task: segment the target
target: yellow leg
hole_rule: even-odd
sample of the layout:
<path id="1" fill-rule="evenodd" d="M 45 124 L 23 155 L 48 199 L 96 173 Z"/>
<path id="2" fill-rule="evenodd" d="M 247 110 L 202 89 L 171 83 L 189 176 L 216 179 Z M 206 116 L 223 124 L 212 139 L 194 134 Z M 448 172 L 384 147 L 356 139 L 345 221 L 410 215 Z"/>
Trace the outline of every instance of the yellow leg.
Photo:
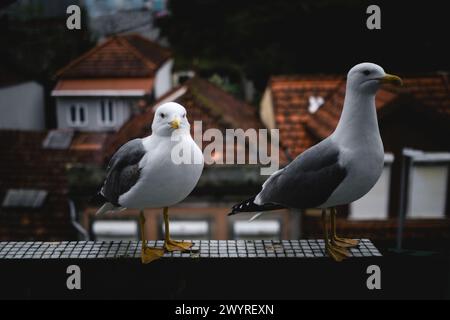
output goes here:
<path id="1" fill-rule="evenodd" d="M 147 241 L 145 238 L 145 219 L 143 211 L 141 211 L 140 214 L 139 219 L 141 238 L 142 242 L 141 253 L 141 260 L 143 264 L 146 264 L 158 259 L 162 257 L 164 253 L 164 249 L 155 248 L 151 248 L 147 246 Z"/>
<path id="2" fill-rule="evenodd" d="M 193 245 L 193 243 L 189 242 L 183 242 L 172 240 L 170 239 L 169 220 L 168 211 L 168 207 L 164 207 L 163 211 L 165 230 L 165 237 L 164 248 L 168 251 L 189 251 L 190 249 Z"/>
<path id="3" fill-rule="evenodd" d="M 322 222 L 324 235 L 325 245 L 325 250 L 328 255 L 334 260 L 338 262 L 340 262 L 347 258 L 348 256 L 345 252 L 341 250 L 343 248 L 339 248 L 333 245 L 329 240 L 328 233 L 328 229 L 326 215 L 326 211 L 324 208 L 322 211 Z"/>
<path id="4" fill-rule="evenodd" d="M 353 239 L 339 238 L 336 234 L 336 209 L 332 207 L 331 211 L 331 215 L 332 233 L 332 241 L 334 241 L 337 246 L 344 248 L 348 248 L 355 247 L 359 245 L 359 241 L 355 239 Z"/>

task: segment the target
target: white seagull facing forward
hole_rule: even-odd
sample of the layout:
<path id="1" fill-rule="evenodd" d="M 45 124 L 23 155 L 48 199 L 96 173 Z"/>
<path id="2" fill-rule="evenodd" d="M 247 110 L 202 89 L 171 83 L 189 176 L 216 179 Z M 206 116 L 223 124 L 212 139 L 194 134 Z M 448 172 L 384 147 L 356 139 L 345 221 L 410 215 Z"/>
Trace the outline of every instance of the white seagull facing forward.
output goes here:
<path id="1" fill-rule="evenodd" d="M 384 163 L 384 150 L 378 126 L 375 104 L 375 96 L 377 91 L 382 83 L 402 84 L 401 79 L 397 76 L 386 74 L 382 67 L 372 63 L 362 63 L 352 67 L 347 76 L 346 92 L 343 109 L 337 128 L 330 136 L 301 154 L 287 166 L 271 175 L 263 185 L 259 194 L 252 198 L 233 206 L 231 215 L 243 212 L 260 212 L 284 208 L 304 209 L 309 208 L 321 208 L 326 251 L 335 261 L 340 261 L 350 256 L 349 252 L 346 248 L 359 245 L 357 240 L 340 238 L 336 236 L 336 206 L 350 203 L 360 198 L 370 191 L 381 175 Z M 331 212 L 331 236 L 329 240 L 326 216 L 327 207 Z"/>
<path id="2" fill-rule="evenodd" d="M 179 250 L 189 250 L 193 244 L 188 242 L 179 242 L 170 239 L 169 227 L 168 208 L 186 198 L 195 187 L 201 175 L 203 168 L 203 156 L 202 152 L 190 135 L 190 125 L 188 121 L 186 109 L 178 103 L 170 102 L 157 107 L 152 124 L 152 135 L 144 138 L 131 140 L 125 144 L 112 156 L 107 169 L 106 178 L 99 194 L 105 198 L 106 203 L 98 210 L 97 214 L 129 208 L 140 209 L 140 224 L 142 243 L 142 262 L 147 263 L 159 258 L 164 254 L 164 250 L 170 251 Z M 163 208 L 165 227 L 165 236 L 164 249 L 152 248 L 148 247 L 145 239 L 144 230 L 145 218 L 143 212 L 144 208 L 159 208 Z"/>

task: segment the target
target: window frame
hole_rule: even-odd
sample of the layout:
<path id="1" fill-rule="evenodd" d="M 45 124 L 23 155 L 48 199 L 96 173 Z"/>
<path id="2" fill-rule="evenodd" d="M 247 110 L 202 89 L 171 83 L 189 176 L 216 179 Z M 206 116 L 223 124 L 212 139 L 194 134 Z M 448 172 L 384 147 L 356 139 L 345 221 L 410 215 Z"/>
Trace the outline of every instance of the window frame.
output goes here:
<path id="1" fill-rule="evenodd" d="M 69 106 L 67 114 L 67 123 L 72 127 L 84 127 L 88 125 L 88 109 L 86 104 L 84 103 L 71 103 Z M 81 121 L 80 112 L 82 109 L 84 113 L 84 121 Z M 75 121 L 72 120 L 72 111 L 74 107 L 75 109 Z"/>
<path id="2" fill-rule="evenodd" d="M 117 101 L 116 101 L 112 99 L 101 99 L 99 104 L 98 113 L 98 121 L 99 125 L 110 127 L 114 127 L 117 123 L 117 113 L 116 111 Z M 103 112 L 105 117 L 103 118 Z"/>

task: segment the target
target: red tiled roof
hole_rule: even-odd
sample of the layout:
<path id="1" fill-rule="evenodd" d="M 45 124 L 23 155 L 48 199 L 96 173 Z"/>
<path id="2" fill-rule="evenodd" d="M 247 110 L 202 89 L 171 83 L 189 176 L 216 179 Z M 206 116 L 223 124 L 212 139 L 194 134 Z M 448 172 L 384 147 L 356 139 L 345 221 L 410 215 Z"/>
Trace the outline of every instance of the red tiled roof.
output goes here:
<path id="1" fill-rule="evenodd" d="M 48 133 L 47 131 L 24 131 L 0 130 L 0 182 L 0 240 L 47 240 L 61 240 L 76 239 L 76 234 L 70 223 L 68 201 L 68 184 L 66 175 L 67 165 L 76 162 L 103 163 L 104 159 L 101 152 L 93 153 L 91 149 L 77 150 L 76 146 L 85 140 L 96 140 L 101 144 L 106 138 L 105 134 L 91 133 L 76 133 L 72 143 L 72 147 L 66 150 L 48 149 L 43 148 L 42 144 Z M 1 206 L 8 189 L 39 189 L 46 190 L 48 194 L 43 206 L 39 208 L 13 208 Z"/>
<path id="2" fill-rule="evenodd" d="M 276 126 L 280 129 L 280 137 L 291 158 L 293 158 L 311 146 L 332 133 L 338 122 L 342 110 L 345 94 L 345 82 L 344 77 L 324 76 L 300 77 L 273 77 L 270 82 Z M 377 110 L 381 118 L 386 107 L 393 106 L 398 99 L 408 98 L 416 100 L 417 104 L 422 105 L 426 111 L 450 117 L 450 99 L 448 79 L 446 75 L 440 74 L 421 76 L 403 76 L 404 84 L 403 88 L 397 88 L 388 86 L 380 89 L 376 97 Z M 313 114 L 307 111 L 310 96 L 322 96 L 326 102 Z"/>
<path id="3" fill-rule="evenodd" d="M 290 157 L 293 158 L 300 153 L 313 145 L 317 141 L 310 137 L 306 129 L 306 124 L 310 118 L 310 114 L 308 110 L 310 96 L 319 96 L 324 98 L 331 94 L 343 80 L 343 77 L 337 76 L 331 76 L 316 75 L 312 76 L 283 76 L 271 77 L 269 85 L 272 96 L 275 120 L 275 125 L 280 131 L 280 141 Z"/>
<path id="4" fill-rule="evenodd" d="M 76 78 L 98 78 L 153 77 L 158 68 L 167 60 L 171 57 L 171 52 L 155 43 L 139 35 L 132 35 L 114 36 L 103 43 L 95 47 L 70 63 L 65 67 L 57 72 L 57 77 L 61 79 Z"/>
<path id="5" fill-rule="evenodd" d="M 180 87 L 173 89 L 158 100 L 152 107 L 148 107 L 144 113 L 136 116 L 129 121 L 113 136 L 108 144 L 108 154 L 111 155 L 124 143 L 134 138 L 148 136 L 151 132 L 151 125 L 154 113 L 154 107 L 168 99 L 175 101 L 183 105 L 187 109 L 190 122 L 197 121 L 202 121 L 202 128 L 203 132 L 208 129 L 213 128 L 223 131 L 228 128 L 241 128 L 245 130 L 249 128 L 262 128 L 263 126 L 259 119 L 256 108 L 245 103 L 235 98 L 218 87 L 208 81 L 196 77 L 187 81 Z M 179 91 L 183 93 L 174 99 L 170 98 Z"/>

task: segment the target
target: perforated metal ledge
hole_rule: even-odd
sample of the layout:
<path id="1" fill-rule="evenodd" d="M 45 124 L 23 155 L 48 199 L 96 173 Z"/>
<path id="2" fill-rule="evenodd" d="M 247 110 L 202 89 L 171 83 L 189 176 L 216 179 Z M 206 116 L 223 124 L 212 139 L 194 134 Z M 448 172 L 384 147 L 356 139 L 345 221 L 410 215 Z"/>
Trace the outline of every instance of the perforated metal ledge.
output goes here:
<path id="1" fill-rule="evenodd" d="M 194 245 L 190 252 L 168 252 L 163 257 L 198 258 L 311 258 L 325 257 L 324 240 L 285 240 L 281 241 L 263 240 L 201 240 L 194 240 Z M 0 242 L 0 259 L 104 259 L 127 258 L 140 258 L 141 241 L 134 241 L 97 242 L 91 241 L 68 241 L 66 242 Z M 382 255 L 369 239 L 361 239 L 359 247 L 349 249 L 353 257 L 378 257 Z M 163 247 L 163 241 L 148 241 L 149 246 Z"/>

